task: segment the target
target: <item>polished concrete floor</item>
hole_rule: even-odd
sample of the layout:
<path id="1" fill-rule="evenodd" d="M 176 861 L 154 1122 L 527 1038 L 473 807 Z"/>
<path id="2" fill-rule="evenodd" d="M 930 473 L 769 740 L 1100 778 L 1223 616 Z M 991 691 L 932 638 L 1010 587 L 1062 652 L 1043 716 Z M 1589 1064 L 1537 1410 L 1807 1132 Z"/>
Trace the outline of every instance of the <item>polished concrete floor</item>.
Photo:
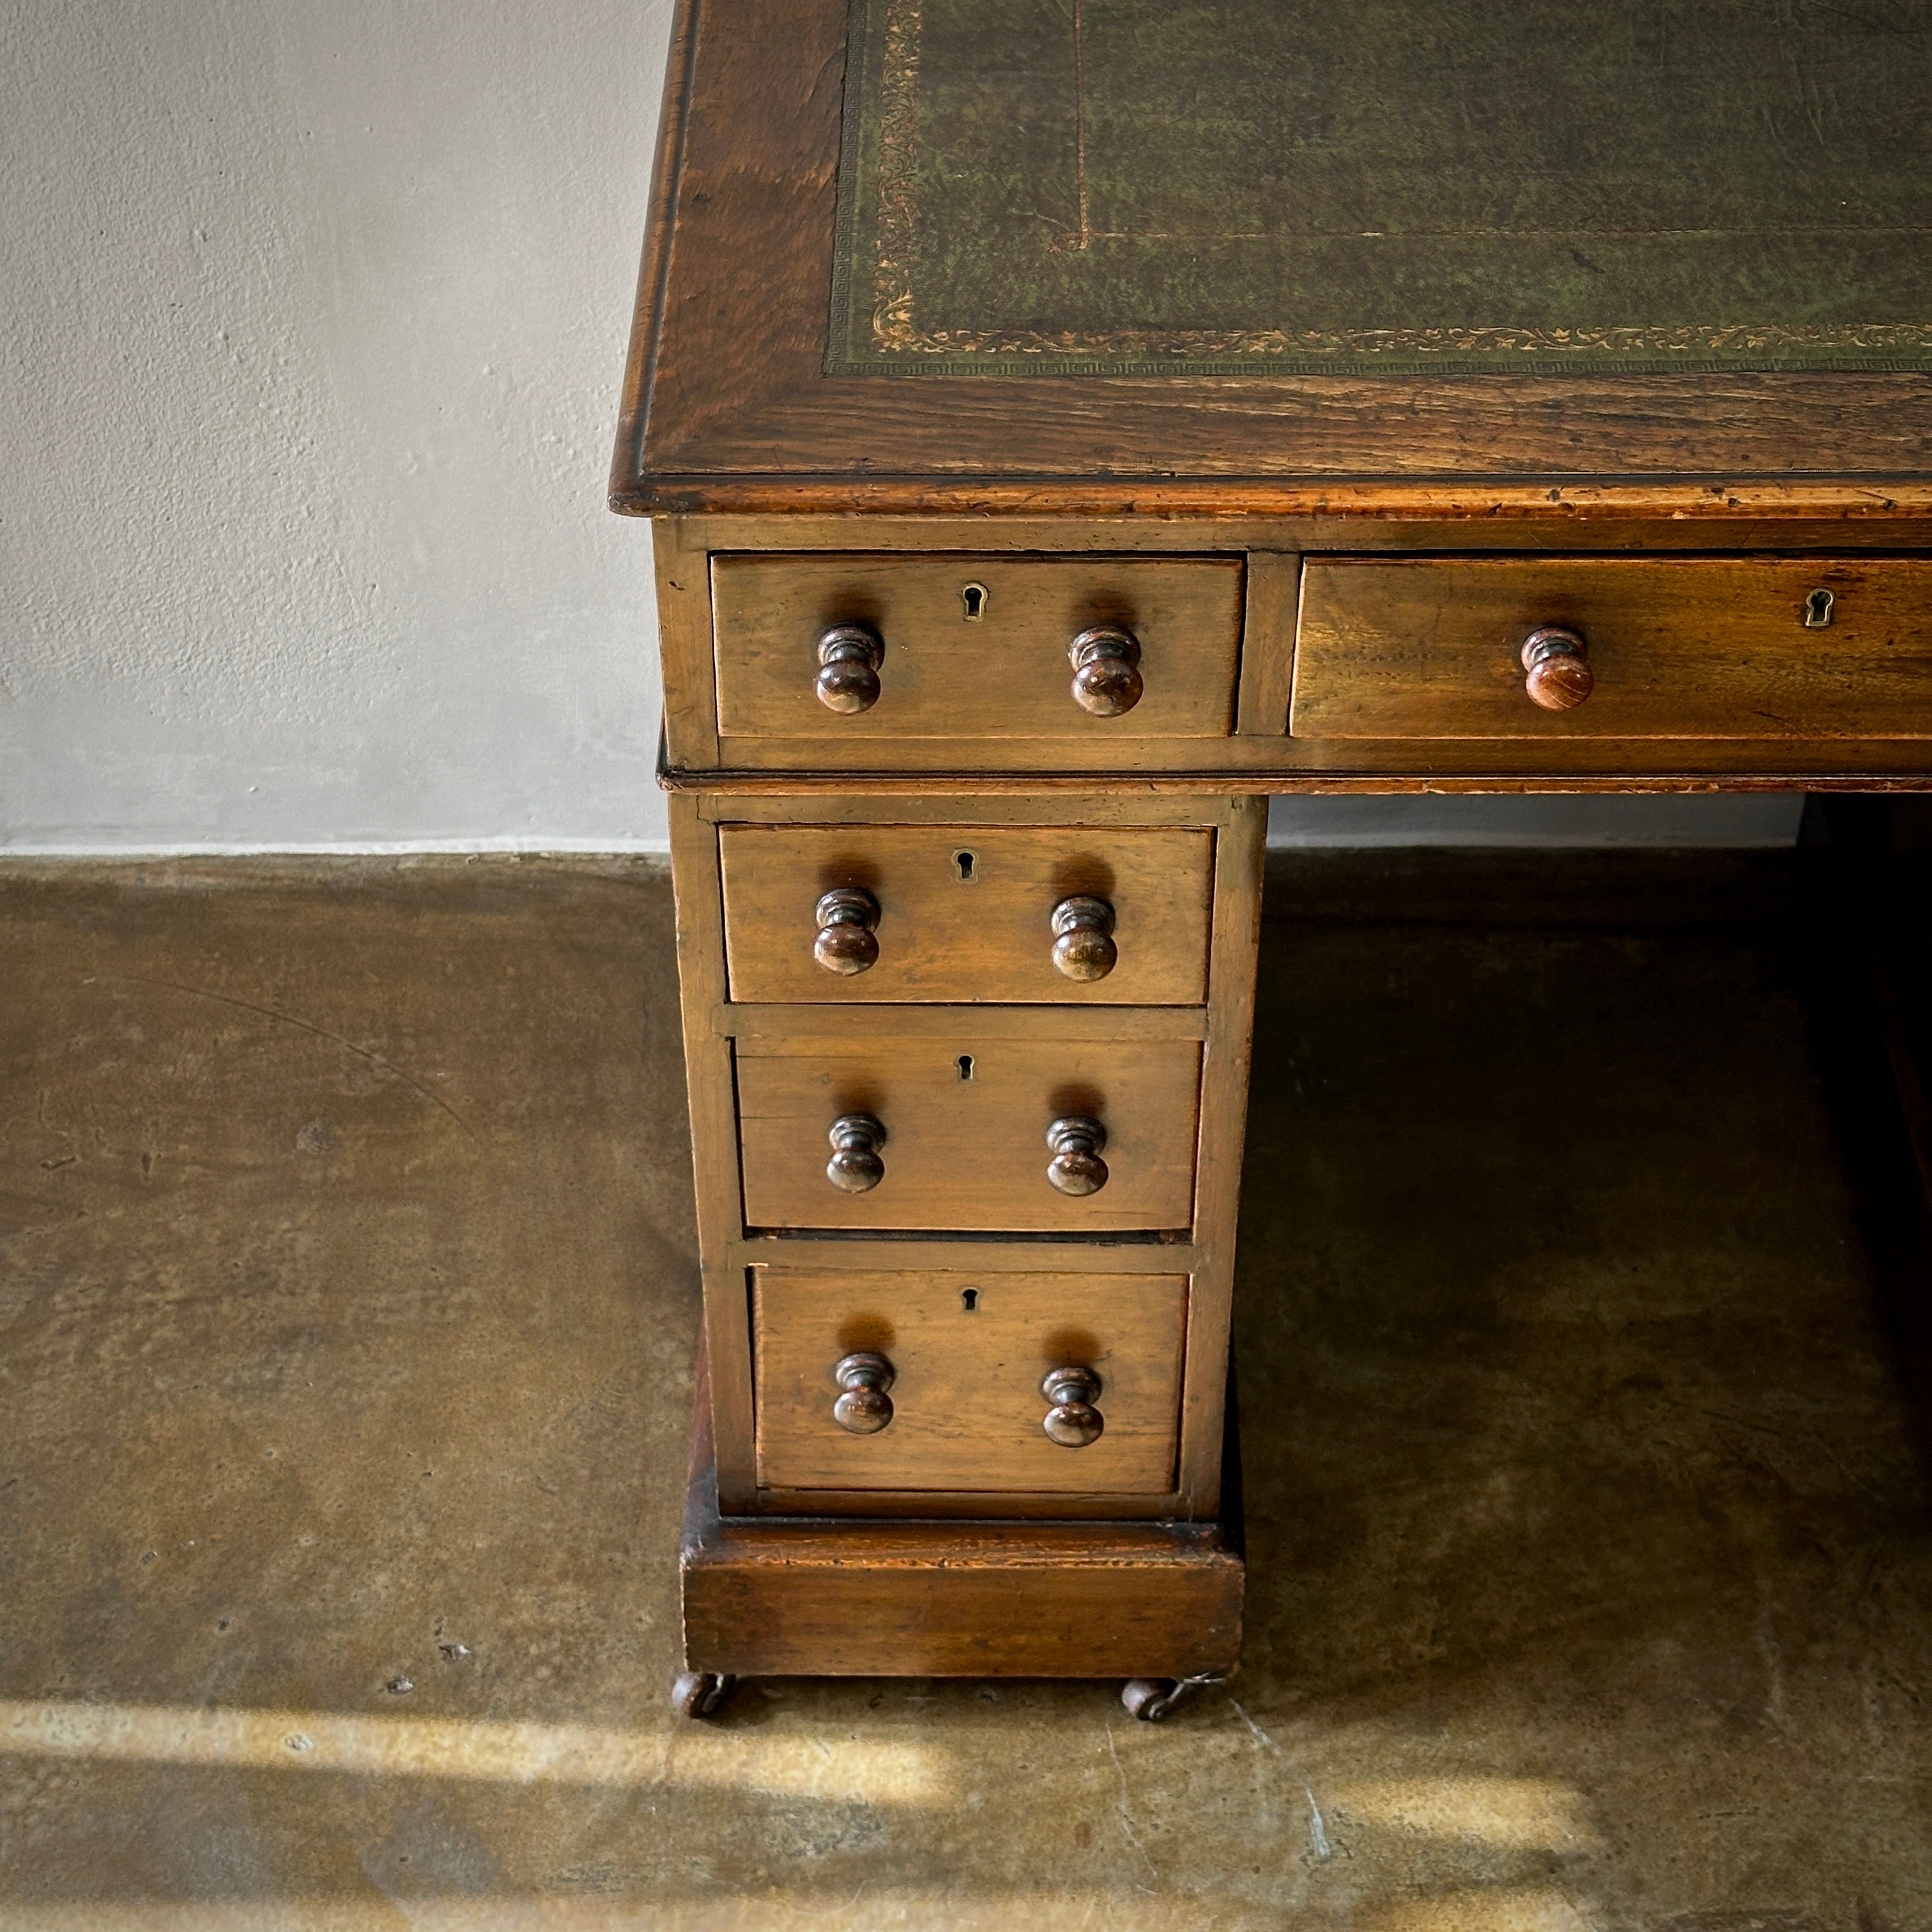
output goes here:
<path id="1" fill-rule="evenodd" d="M 6 1102 L 0 1125 L 0 1928 L 1303 1928 L 1371 1932 L 1915 1932 L 1932 1922 L 1932 1555 L 1918 1452 L 1882 1322 L 1863 1184 L 1808 1028 L 1782 860 L 1304 860 L 1271 878 L 1244 1213 L 1239 1328 L 1252 1571 L 1245 1670 L 1168 1725 L 1132 1723 L 1108 1684 L 784 1682 L 749 1686 L 715 1726 L 667 1712 L 695 1288 L 668 881 L 649 862 L 480 861 L 10 869 L 0 874 Z"/>

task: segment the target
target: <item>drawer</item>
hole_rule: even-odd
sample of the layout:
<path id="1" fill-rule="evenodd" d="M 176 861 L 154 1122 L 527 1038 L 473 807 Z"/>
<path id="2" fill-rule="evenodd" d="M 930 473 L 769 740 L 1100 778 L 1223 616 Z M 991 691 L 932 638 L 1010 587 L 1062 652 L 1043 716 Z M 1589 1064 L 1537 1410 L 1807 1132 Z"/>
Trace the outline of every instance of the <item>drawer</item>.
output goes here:
<path id="1" fill-rule="evenodd" d="M 720 736 L 732 744 L 726 762 L 755 766 L 761 741 L 809 739 L 878 746 L 909 739 L 1083 740 L 1100 745 L 1144 739 L 1216 739 L 1232 730 L 1245 567 L 1240 559 L 1080 557 L 1054 560 L 977 556 L 791 555 L 718 554 L 712 562 Z M 1096 716 L 1076 701 L 1070 647 L 1087 632 L 1112 628 L 1126 634 L 1138 656 L 1124 686 L 1093 671 L 1120 704 L 1138 691 L 1128 709 Z M 880 647 L 874 672 L 831 670 L 842 711 L 820 701 L 821 640 L 840 626 L 864 626 Z"/>
<path id="2" fill-rule="evenodd" d="M 836 1273 L 759 1267 L 754 1274 L 758 1480 L 766 1489 L 1162 1495 L 1174 1490 L 1188 1282 L 1184 1275 L 879 1272 L 860 1266 Z M 890 1414 L 871 1432 L 853 1433 L 836 1418 L 840 1362 L 860 1352 L 883 1358 L 891 1379 L 882 1392 Z M 1082 1442 L 1091 1418 L 1055 1418 L 1066 1442 L 1049 1438 L 1042 1380 L 1060 1369 L 1089 1371 L 1098 1384 L 1060 1388 L 1100 1418 L 1100 1433 Z M 881 1406 L 868 1396 L 855 1422 L 878 1424 Z M 847 1382 L 884 1381 L 875 1364 L 863 1364 Z"/>
<path id="3" fill-rule="evenodd" d="M 1304 566 L 1290 716 L 1292 736 L 1328 739 L 1911 740 L 1932 736 L 1932 560 L 1634 558 L 1571 560 L 1311 560 Z M 1532 633 L 1550 626 L 1580 640 L 1590 681 L 1587 698 L 1570 710 L 1545 710 L 1529 696 L 1522 652 Z"/>
<path id="4" fill-rule="evenodd" d="M 740 1038 L 735 1055 L 745 1219 L 751 1227 L 1084 1232 L 1187 1228 L 1192 1222 L 1202 1048 L 1198 1040 L 976 1038 L 970 1010 L 961 1012 L 958 1033 L 895 1036 L 885 1027 L 863 1045 L 838 1040 Z M 878 1123 L 885 1138 L 876 1144 L 867 1130 L 845 1130 L 842 1172 L 858 1191 L 846 1191 L 830 1178 L 834 1123 L 856 1117 Z M 1058 1154 L 1047 1144 L 1049 1127 L 1066 1119 L 1098 1123 L 1106 1144 L 1091 1150 L 1064 1134 Z M 1048 1174 L 1055 1161 L 1063 1180 L 1100 1184 L 1088 1192 L 1061 1192 Z"/>
<path id="5" fill-rule="evenodd" d="M 1214 835 L 1204 830 L 740 825 L 724 827 L 719 839 L 730 998 L 744 1002 L 960 1002 L 1197 1005 L 1206 1000 Z M 821 926 L 817 910 L 830 892 L 856 894 L 827 906 Z"/>

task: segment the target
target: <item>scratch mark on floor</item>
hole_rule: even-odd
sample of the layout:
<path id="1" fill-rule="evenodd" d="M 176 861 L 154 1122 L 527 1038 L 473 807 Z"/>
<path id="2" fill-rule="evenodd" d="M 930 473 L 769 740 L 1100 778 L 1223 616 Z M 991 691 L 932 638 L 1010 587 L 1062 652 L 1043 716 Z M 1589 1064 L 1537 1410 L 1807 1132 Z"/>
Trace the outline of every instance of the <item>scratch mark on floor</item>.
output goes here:
<path id="1" fill-rule="evenodd" d="M 1326 1833 L 1324 1822 L 1311 1788 L 1304 1784 L 1304 1790 L 1310 1806 L 1311 1839 L 1312 1847 L 1318 1859 L 1324 1861 L 1332 1857 L 1332 1849 Z"/>
<path id="2" fill-rule="evenodd" d="M 1248 1728 L 1257 1743 L 1277 1756 L 1301 1786 L 1310 1809 L 1311 1846 L 1318 1860 L 1325 1861 L 1333 1856 L 1331 1844 L 1327 1835 L 1324 1820 L 1311 1786 L 1287 1758 L 1279 1744 L 1251 1716 L 1238 1700 L 1229 1699 L 1230 1705 Z"/>
<path id="3" fill-rule="evenodd" d="M 438 1095 L 382 1056 L 327 1029 L 290 1014 L 220 992 L 170 980 L 120 975 L 124 982 L 160 987 L 230 1006 L 280 1022 L 333 1042 L 402 1083 L 446 1114 L 472 1141 L 478 1137 L 458 1113 Z"/>
<path id="4" fill-rule="evenodd" d="M 1126 1771 L 1119 1756 L 1109 1719 L 1105 1726 L 1108 1752 L 1120 1781 L 1120 1793 L 1119 1810 L 1124 1834 L 1145 1864 L 1150 1877 L 1158 1879 L 1157 1869 L 1135 1828 L 1132 1816 L 1131 1794 Z M 1136 1880 L 1137 1888 L 1151 1893 L 1156 1888 Z"/>

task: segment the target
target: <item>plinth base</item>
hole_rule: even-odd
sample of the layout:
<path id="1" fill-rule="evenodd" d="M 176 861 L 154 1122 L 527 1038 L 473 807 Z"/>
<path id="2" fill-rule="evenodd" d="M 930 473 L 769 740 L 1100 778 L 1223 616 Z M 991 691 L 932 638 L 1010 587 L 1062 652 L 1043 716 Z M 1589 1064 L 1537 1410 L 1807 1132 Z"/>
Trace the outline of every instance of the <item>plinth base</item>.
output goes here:
<path id="1" fill-rule="evenodd" d="M 1185 1680 L 1228 1675 L 1238 1662 L 1245 1571 L 1231 1427 L 1222 1521 L 1214 1523 L 899 1521 L 720 1516 L 710 1437 L 708 1392 L 700 1373 L 693 1462 L 680 1564 L 687 1670 L 723 1677 L 754 1675 L 1017 1676 Z"/>

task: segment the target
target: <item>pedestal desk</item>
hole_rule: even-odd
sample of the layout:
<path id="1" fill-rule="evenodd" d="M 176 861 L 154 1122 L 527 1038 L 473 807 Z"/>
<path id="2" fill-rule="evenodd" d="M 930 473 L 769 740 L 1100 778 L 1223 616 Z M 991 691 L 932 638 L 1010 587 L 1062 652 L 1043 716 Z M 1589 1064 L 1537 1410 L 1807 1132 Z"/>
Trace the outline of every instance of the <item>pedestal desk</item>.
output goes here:
<path id="1" fill-rule="evenodd" d="M 1931 7 L 1922 0 L 1739 0 L 1671 15 L 1636 3 L 1280 0 L 684 0 L 675 32 L 611 500 L 654 526 L 705 1334 L 682 1576 L 687 1712 L 704 1714 L 740 1672 L 1114 1676 L 1144 1717 L 1238 1662 L 1243 1576 L 1228 1344 L 1264 814 L 1271 792 L 1879 790 L 1932 788 Z"/>

